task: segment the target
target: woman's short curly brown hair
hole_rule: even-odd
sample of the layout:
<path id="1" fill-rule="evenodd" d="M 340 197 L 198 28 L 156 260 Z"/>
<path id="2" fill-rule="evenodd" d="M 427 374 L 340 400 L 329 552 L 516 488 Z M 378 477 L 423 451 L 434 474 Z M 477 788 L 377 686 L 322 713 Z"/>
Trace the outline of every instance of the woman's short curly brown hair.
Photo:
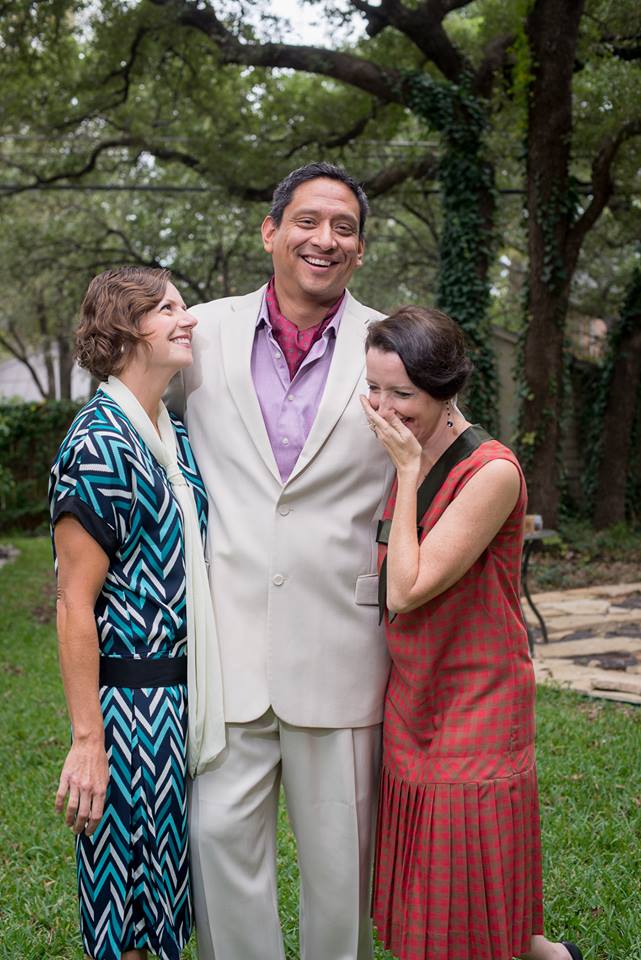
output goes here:
<path id="1" fill-rule="evenodd" d="M 81 307 L 81 318 L 76 334 L 75 358 L 80 366 L 86 369 L 100 381 L 106 380 L 110 374 L 117 375 L 127 364 L 138 344 L 145 341 L 145 335 L 140 332 L 140 320 L 160 302 L 171 279 L 170 273 L 167 269 L 129 266 L 102 272 L 91 281 Z"/>

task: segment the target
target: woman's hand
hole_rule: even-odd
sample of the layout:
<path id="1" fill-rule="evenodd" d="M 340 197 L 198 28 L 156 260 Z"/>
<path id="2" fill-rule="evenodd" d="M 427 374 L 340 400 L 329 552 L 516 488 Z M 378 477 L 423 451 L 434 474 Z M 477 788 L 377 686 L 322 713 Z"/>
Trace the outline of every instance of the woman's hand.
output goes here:
<path id="1" fill-rule="evenodd" d="M 107 755 L 104 746 L 104 742 L 99 739 L 75 741 L 68 753 L 62 770 L 55 802 L 56 810 L 62 814 L 65 798 L 69 796 L 64 820 L 76 835 L 84 831 L 89 836 L 94 832 L 103 814 L 109 775 Z"/>
<path id="2" fill-rule="evenodd" d="M 385 448 L 399 475 L 408 474 L 418 479 L 420 474 L 422 449 L 414 434 L 407 428 L 396 414 L 392 412 L 386 417 L 381 416 L 372 406 L 366 396 L 360 396 L 361 404 L 366 415 L 370 426 Z"/>

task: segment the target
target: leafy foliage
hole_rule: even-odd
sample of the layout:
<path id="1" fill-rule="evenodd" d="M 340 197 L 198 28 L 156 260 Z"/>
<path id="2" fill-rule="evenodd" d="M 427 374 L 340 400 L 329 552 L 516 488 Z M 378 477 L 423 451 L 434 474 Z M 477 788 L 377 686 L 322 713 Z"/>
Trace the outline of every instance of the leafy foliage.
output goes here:
<path id="1" fill-rule="evenodd" d="M 3 466 L 0 475 L 0 495 L 3 499 L 4 508 L 0 514 L 0 531 L 19 529 L 36 530 L 46 525 L 48 514 L 47 494 L 49 471 L 57 449 L 79 407 L 69 401 L 51 401 L 44 403 L 0 403 L 0 461 Z"/>
<path id="2" fill-rule="evenodd" d="M 282 22 L 266 0 L 101 0 L 47 0 L 38 4 L 16 0 L 0 22 L 0 78 L 3 88 L 1 163 L 16 191 L 38 190 L 38 204 L 23 195 L 0 198 L 8 227 L 0 228 L 0 271 L 7 311 L 29 343 L 40 350 L 68 336 L 89 273 L 121 261 L 171 265 L 180 289 L 190 302 L 247 290 L 264 280 L 270 270 L 256 230 L 276 181 L 292 167 L 318 157 L 340 161 L 366 183 L 373 209 L 365 266 L 354 279 L 354 293 L 373 306 L 389 311 L 402 302 L 438 302 L 462 321 L 472 345 L 477 371 L 471 386 L 471 413 L 492 428 L 495 413 L 496 379 L 488 329 L 497 319 L 516 331 L 532 318 L 517 306 L 531 254 L 527 241 L 539 219 L 544 221 L 544 256 L 531 270 L 543 277 L 549 293 L 571 283 L 570 302 L 601 317 L 612 311 L 635 257 L 631 251 L 639 229 L 638 164 L 630 138 L 638 133 L 639 9 L 633 0 L 585 0 L 571 80 L 575 123 L 558 142 L 571 143 L 568 174 L 553 197 L 541 194 L 537 217 L 526 218 L 517 192 L 533 186 L 537 173 L 524 177 L 533 82 L 545 56 L 533 57 L 528 38 L 529 21 L 543 0 L 477 0 L 460 3 L 366 3 L 361 0 L 309 0 L 337 30 L 323 45 L 307 46 L 286 40 Z M 529 382 L 520 394 L 525 407 L 548 388 L 531 380 L 532 369 L 549 371 L 556 392 L 534 408 L 521 438 L 521 450 L 535 451 L 534 466 L 555 481 L 562 443 L 555 428 L 564 373 L 546 357 L 545 346 L 565 326 L 568 298 L 563 290 L 559 306 L 527 345 Z M 582 222 L 579 261 L 563 247 L 563 223 L 577 236 Z M 0 314 L 0 334 L 6 333 L 7 316 Z M 43 188 L 71 190 L 54 195 Z"/>

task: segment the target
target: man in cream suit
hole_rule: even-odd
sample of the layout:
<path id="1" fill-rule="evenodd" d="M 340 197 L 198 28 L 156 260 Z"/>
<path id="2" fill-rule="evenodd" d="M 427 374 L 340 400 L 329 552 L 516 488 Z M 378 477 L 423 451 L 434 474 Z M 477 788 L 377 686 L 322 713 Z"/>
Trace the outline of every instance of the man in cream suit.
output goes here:
<path id="1" fill-rule="evenodd" d="M 261 231 L 265 251 L 273 256 L 274 278 L 258 292 L 196 306 L 195 361 L 185 379 L 189 433 L 210 496 L 209 551 L 211 585 L 222 660 L 227 747 L 211 768 L 194 780 L 190 812 L 194 895 L 200 960 L 284 960 L 277 906 L 275 838 L 279 785 L 283 783 L 289 816 L 296 837 L 301 877 L 301 957 L 305 960 L 363 960 L 372 955 L 369 902 L 371 836 L 378 778 L 382 706 L 388 666 L 384 637 L 378 624 L 375 532 L 392 477 L 392 469 L 365 420 L 358 399 L 365 390 L 363 346 L 367 323 L 381 315 L 357 302 L 344 288 L 363 257 L 367 200 L 360 186 L 340 168 L 320 162 L 296 170 L 279 185 Z"/>

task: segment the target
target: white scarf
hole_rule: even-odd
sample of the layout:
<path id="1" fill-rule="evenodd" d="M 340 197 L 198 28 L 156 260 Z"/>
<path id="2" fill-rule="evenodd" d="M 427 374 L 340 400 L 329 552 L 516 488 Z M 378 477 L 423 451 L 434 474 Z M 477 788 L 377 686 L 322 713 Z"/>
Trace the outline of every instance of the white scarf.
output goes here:
<path id="1" fill-rule="evenodd" d="M 186 588 L 188 678 L 188 764 L 192 776 L 202 772 L 225 747 L 222 680 L 218 641 L 205 560 L 194 496 L 177 463 L 175 431 L 164 403 L 160 401 L 158 411 L 158 435 L 146 411 L 128 387 L 116 377 L 111 376 L 100 388 L 115 400 L 124 412 L 150 451 L 165 471 L 183 516 Z"/>

